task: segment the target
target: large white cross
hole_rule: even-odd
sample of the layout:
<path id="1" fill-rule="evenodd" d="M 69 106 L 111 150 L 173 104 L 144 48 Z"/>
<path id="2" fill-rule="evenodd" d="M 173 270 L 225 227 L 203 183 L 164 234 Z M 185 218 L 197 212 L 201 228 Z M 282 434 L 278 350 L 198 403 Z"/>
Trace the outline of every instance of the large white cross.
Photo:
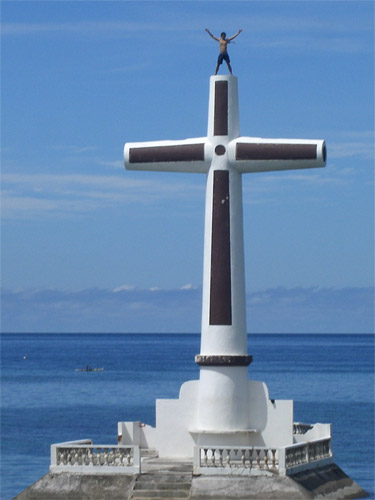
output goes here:
<path id="1" fill-rule="evenodd" d="M 242 207 L 242 174 L 246 173 L 320 167 L 325 167 L 326 149 L 324 140 L 279 139 L 268 139 L 240 136 L 238 102 L 238 89 L 237 78 L 232 76 L 211 76 L 210 81 L 208 128 L 207 137 L 195 138 L 178 141 L 162 141 L 127 143 L 124 149 L 125 167 L 130 170 L 136 170 L 207 173 L 205 224 L 201 351 L 195 358 L 200 367 L 200 389 L 197 425 L 200 429 L 217 431 L 228 430 L 236 431 L 246 428 L 248 405 L 247 397 L 247 368 L 252 359 L 247 352 L 244 255 Z"/>

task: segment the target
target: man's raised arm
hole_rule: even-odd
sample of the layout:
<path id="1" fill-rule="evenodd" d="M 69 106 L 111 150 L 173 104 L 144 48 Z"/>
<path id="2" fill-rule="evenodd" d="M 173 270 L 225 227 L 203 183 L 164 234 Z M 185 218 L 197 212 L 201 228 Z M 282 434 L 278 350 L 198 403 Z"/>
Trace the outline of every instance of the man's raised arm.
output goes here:
<path id="1" fill-rule="evenodd" d="M 237 33 L 233 36 L 229 38 L 228 37 L 228 41 L 230 41 L 237 37 L 243 30 L 241 29 L 239 29 Z"/>
<path id="2" fill-rule="evenodd" d="M 214 39 L 214 40 L 219 41 L 219 39 L 213 35 L 212 34 L 207 27 L 205 31 Z"/>

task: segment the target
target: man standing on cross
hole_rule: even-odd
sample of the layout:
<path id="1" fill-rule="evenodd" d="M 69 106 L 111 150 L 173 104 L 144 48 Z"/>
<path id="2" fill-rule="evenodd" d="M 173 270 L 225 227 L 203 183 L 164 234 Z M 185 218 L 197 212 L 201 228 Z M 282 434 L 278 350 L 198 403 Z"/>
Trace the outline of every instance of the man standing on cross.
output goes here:
<path id="1" fill-rule="evenodd" d="M 226 62 L 231 75 L 232 75 L 232 68 L 231 68 L 229 56 L 227 51 L 227 47 L 228 43 L 229 43 L 242 32 L 242 28 L 233 36 L 229 38 L 226 38 L 226 33 L 224 32 L 221 33 L 221 37 L 220 39 L 211 34 L 209 30 L 206 27 L 206 32 L 215 40 L 219 42 L 220 51 L 215 72 L 216 76 L 220 65 L 221 65 L 224 59 Z"/>

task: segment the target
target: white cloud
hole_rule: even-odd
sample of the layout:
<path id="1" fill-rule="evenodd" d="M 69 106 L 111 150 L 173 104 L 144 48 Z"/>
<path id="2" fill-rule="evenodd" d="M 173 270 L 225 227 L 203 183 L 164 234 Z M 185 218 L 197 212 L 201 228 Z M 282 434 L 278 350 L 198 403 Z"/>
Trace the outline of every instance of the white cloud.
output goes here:
<path id="1" fill-rule="evenodd" d="M 91 289 L 76 291 L 67 291 L 48 289 L 19 291 L 2 290 L 2 324 L 4 332 L 133 332 L 155 332 L 196 333 L 200 331 L 202 292 L 201 288 L 190 288 L 190 293 L 181 293 L 181 289 L 165 290 L 155 287 L 149 290 L 135 289 L 128 285 L 122 285 L 113 290 Z M 365 287 L 334 289 L 326 288 L 300 288 L 288 289 L 280 287 L 248 293 L 247 300 L 248 332 L 257 333 L 373 333 L 374 295 L 374 287 Z"/>
<path id="2" fill-rule="evenodd" d="M 255 42 L 255 46 L 259 48 L 269 48 L 287 50 L 285 49 L 291 50 L 290 49 L 307 52 L 312 50 L 320 52 L 347 53 L 352 54 L 361 52 L 371 50 L 371 46 L 363 40 L 355 40 L 351 35 L 336 37 L 328 36 L 324 33 L 319 38 L 315 38 L 312 44 L 312 36 L 301 36 L 285 35 L 276 39 L 260 39 Z"/>
<path id="3" fill-rule="evenodd" d="M 198 288 L 196 287 L 194 287 L 191 283 L 187 283 L 189 284 L 184 285 L 179 289 L 182 290 L 193 290 Z"/>
<path id="4" fill-rule="evenodd" d="M 332 158 L 349 158 L 374 159 L 374 143 L 369 141 L 344 141 L 346 142 L 334 143 L 331 144 L 329 150 L 329 156 Z"/>
<path id="5" fill-rule="evenodd" d="M 313 16 L 299 15 L 281 7 L 278 12 L 261 15 L 254 13 L 250 16 L 232 12 L 230 25 L 243 27 L 244 32 L 242 39 L 247 36 L 253 48 L 277 48 L 302 51 L 357 53 L 374 49 L 372 42 L 364 39 L 367 33 L 372 33 L 373 27 L 371 21 L 363 15 L 350 23 L 345 12 L 336 16 L 334 25 L 322 16 Z M 143 17 L 139 19 L 139 12 L 133 10 L 131 20 L 108 21 L 104 19 L 97 21 L 31 23 L 19 22 L 2 22 L 2 36 L 26 36 L 38 34 L 89 36 L 117 36 L 130 38 L 140 37 L 144 38 L 145 34 L 156 33 L 159 38 L 164 37 L 170 38 L 172 32 L 175 44 L 190 35 L 189 43 L 205 44 L 208 38 L 202 27 L 208 20 L 214 33 L 216 26 L 222 26 L 222 15 L 211 12 L 201 12 L 192 8 L 187 16 L 177 2 L 149 2 L 148 8 L 142 8 Z M 163 21 L 154 21 L 156 8 Z"/>
<path id="6" fill-rule="evenodd" d="M 116 293 L 124 291 L 131 291 L 135 290 L 135 286 L 131 285 L 129 285 L 125 284 L 117 287 L 113 289 L 113 293 Z"/>
<path id="7" fill-rule="evenodd" d="M 2 197 L 2 215 L 4 219 L 15 218 L 29 218 L 44 215 L 49 216 L 68 215 L 74 212 L 86 213 L 105 208 L 132 203 L 143 204 L 157 203 L 164 199 L 171 200 L 203 195 L 205 186 L 195 184 L 191 182 L 178 182 L 165 178 L 156 179 L 145 176 L 137 178 L 127 175 L 95 175 L 73 174 L 62 175 L 58 174 L 3 174 L 2 179 L 3 192 Z"/>
<path id="8" fill-rule="evenodd" d="M 2 23 L 2 35 L 29 35 L 37 33 L 73 33 L 89 35 L 89 34 L 97 36 L 98 34 L 118 32 L 134 36 L 134 32 L 145 31 L 156 31 L 160 29 L 160 25 L 156 23 L 141 23 L 121 21 L 97 21 L 93 22 L 85 21 L 80 22 L 67 22 L 55 23 L 51 22 L 45 23 L 32 23 L 12 22 Z"/>

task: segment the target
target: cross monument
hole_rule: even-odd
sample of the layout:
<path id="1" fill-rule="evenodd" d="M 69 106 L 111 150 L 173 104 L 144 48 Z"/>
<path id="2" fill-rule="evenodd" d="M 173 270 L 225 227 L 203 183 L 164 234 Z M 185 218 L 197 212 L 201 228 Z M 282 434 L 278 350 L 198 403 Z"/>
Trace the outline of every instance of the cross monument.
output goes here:
<path id="1" fill-rule="evenodd" d="M 200 368 L 200 380 L 187 382 L 181 387 L 179 400 L 156 400 L 156 428 L 147 426 L 140 431 L 129 423 L 119 423 L 119 432 L 124 442 L 130 440 L 158 448 L 160 456 L 192 456 L 194 445 L 201 443 L 212 444 L 220 436 L 220 443 L 241 444 L 288 444 L 293 441 L 293 401 L 270 402 L 265 383 L 248 380 L 248 367 L 252 360 L 247 350 L 242 198 L 242 174 L 270 171 L 324 167 L 326 162 L 326 149 L 324 140 L 282 139 L 269 139 L 240 136 L 237 77 L 231 76 L 210 76 L 210 84 L 207 136 L 176 141 L 160 141 L 129 143 L 125 144 L 124 152 L 125 168 L 131 170 L 202 173 L 207 175 L 205 217 L 201 349 L 195 360 Z"/>

